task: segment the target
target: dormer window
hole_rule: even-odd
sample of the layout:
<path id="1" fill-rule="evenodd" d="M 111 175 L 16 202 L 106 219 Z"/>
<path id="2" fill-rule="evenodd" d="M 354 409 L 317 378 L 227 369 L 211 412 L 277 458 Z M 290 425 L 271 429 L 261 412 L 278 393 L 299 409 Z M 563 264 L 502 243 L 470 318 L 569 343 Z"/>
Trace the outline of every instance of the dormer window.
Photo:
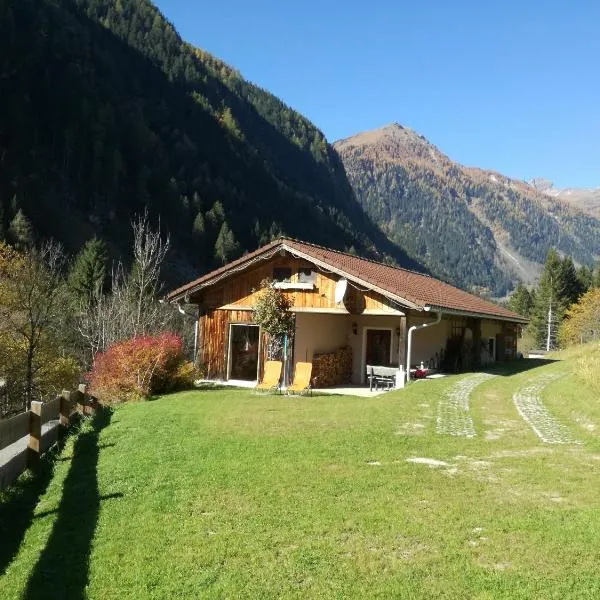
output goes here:
<path id="1" fill-rule="evenodd" d="M 291 283 L 292 279 L 292 269 L 287 267 L 277 267 L 273 269 L 273 281 L 276 283 Z"/>
<path id="2" fill-rule="evenodd" d="M 297 290 L 314 290 L 316 282 L 316 273 L 311 267 L 305 267 L 299 268 L 296 272 L 289 267 L 275 267 L 273 270 L 273 286 L 280 289 Z"/>
<path id="3" fill-rule="evenodd" d="M 316 281 L 316 273 L 310 268 L 300 268 L 298 271 L 298 282 L 302 284 L 314 284 Z"/>

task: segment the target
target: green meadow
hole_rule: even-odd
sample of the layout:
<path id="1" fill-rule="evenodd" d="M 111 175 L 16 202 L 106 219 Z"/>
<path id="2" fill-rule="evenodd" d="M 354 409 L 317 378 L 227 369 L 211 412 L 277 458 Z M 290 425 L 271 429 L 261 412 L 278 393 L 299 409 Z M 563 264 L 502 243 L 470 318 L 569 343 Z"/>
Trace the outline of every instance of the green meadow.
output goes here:
<path id="1" fill-rule="evenodd" d="M 0 597 L 4 600 L 38 598 L 144 599 L 197 598 L 400 598 L 553 599 L 600 598 L 600 400 L 578 372 L 579 359 L 589 346 L 544 361 L 524 360 L 483 375 L 467 374 L 413 383 L 408 388 L 372 398 L 333 396 L 289 397 L 228 388 L 199 389 L 105 410 L 79 425 L 43 462 L 38 473 L 24 475 L 17 485 L 0 496 Z"/>

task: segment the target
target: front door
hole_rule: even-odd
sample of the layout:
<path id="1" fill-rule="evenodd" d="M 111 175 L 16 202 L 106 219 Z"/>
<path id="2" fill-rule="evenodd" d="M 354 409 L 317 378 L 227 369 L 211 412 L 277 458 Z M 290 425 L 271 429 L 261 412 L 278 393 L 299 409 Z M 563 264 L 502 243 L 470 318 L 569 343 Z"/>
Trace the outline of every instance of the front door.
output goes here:
<path id="1" fill-rule="evenodd" d="M 259 336 L 260 330 L 257 325 L 235 324 L 230 324 L 229 352 L 229 358 L 228 363 L 229 369 L 228 378 L 236 380 L 254 381 L 258 379 Z"/>
<path id="2" fill-rule="evenodd" d="M 366 365 L 387 365 L 390 363 L 391 349 L 391 330 L 383 329 L 367 329 L 366 334 Z"/>

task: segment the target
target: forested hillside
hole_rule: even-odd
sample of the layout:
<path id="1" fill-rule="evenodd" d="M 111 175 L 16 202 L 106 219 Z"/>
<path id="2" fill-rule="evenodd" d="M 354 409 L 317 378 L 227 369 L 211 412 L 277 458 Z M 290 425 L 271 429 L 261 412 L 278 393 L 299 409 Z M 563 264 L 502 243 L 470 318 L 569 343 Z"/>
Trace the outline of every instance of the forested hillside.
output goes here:
<path id="1" fill-rule="evenodd" d="M 591 265 L 600 254 L 600 221 L 570 207 L 566 203 L 543 194 L 527 183 L 512 180 L 494 172 L 464 167 L 452 161 L 422 136 L 407 128 L 396 124 L 377 130 L 363 133 L 334 144 L 344 163 L 347 173 L 359 200 L 370 215 L 390 237 L 414 256 L 418 256 L 432 272 L 464 287 L 503 296 L 519 280 L 530 282 L 539 274 L 549 249 L 553 247 L 582 264 Z"/>
<path id="2" fill-rule="evenodd" d="M 95 234 L 107 240 L 113 254 L 120 254 L 129 241 L 131 217 L 148 207 L 151 218 L 171 233 L 174 250 L 170 272 L 174 280 L 185 278 L 254 248 L 281 233 L 416 266 L 371 223 L 356 200 L 338 157 L 321 133 L 311 123 L 270 94 L 245 81 L 240 74 L 209 55 L 184 43 L 156 8 L 146 0 L 21 0 L 0 3 L 0 166 L 0 237 L 15 238 L 23 233 L 23 215 L 32 222 L 35 236 L 58 238 L 72 252 Z"/>

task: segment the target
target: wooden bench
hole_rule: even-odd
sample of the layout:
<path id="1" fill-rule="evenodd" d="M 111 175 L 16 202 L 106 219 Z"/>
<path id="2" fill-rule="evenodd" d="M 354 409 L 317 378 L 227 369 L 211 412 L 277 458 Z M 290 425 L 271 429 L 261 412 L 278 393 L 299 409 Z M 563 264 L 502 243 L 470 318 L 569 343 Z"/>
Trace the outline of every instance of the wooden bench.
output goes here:
<path id="1" fill-rule="evenodd" d="M 371 392 L 374 387 L 377 391 L 381 385 L 381 388 L 390 389 L 396 386 L 396 377 L 398 369 L 396 367 L 386 366 L 366 365 L 367 377 L 369 381 L 369 388 Z"/>

